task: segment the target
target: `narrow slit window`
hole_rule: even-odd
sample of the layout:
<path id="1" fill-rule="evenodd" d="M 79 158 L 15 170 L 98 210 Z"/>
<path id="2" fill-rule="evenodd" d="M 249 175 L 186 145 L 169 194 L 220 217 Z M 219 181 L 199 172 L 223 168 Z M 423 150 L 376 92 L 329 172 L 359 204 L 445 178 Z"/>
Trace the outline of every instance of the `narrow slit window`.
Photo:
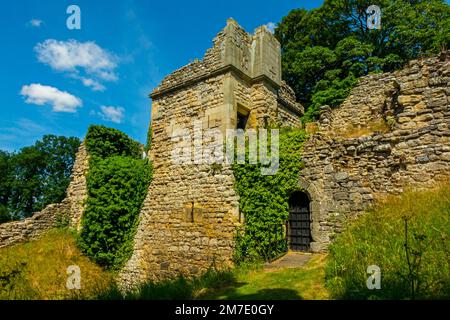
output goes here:
<path id="1" fill-rule="evenodd" d="M 238 107 L 237 116 L 237 129 L 241 129 L 245 130 L 247 125 L 247 123 L 249 116 L 249 111 L 245 108 L 239 105 Z"/>
<path id="2" fill-rule="evenodd" d="M 244 115 L 240 113 L 238 113 L 237 118 L 237 129 L 243 129 L 245 130 L 248 119 L 248 116 Z"/>

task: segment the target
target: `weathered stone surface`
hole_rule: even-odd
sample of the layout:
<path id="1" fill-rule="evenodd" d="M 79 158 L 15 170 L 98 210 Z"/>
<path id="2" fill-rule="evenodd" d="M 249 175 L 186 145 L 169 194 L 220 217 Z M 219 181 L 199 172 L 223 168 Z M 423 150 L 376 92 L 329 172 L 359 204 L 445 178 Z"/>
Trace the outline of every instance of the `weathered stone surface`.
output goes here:
<path id="1" fill-rule="evenodd" d="M 88 195 L 86 178 L 89 170 L 89 156 L 83 141 L 78 151 L 72 172 L 71 180 L 66 193 L 66 199 L 62 202 L 68 206 L 68 215 L 70 218 L 69 225 L 73 228 L 79 231 L 81 227 L 81 219 L 84 211 L 85 203 Z"/>
<path id="2" fill-rule="evenodd" d="M 341 172 L 343 171 L 336 173 L 334 177 L 335 177 L 336 181 L 342 181 L 347 180 L 348 176 L 348 173 L 346 172 Z"/>
<path id="3" fill-rule="evenodd" d="M 283 126 L 301 126 L 300 117 L 303 113 L 303 107 L 297 103 L 294 92 L 281 79 L 281 64 L 280 45 L 274 36 L 261 27 L 252 36 L 245 31 L 231 18 L 214 40 L 214 47 L 208 50 L 203 60 L 192 63 L 167 76 L 152 94 L 152 128 L 153 132 L 152 147 L 150 154 L 154 167 L 153 179 L 140 214 L 141 220 L 135 239 L 134 254 L 119 275 L 119 281 L 123 289 L 129 289 L 146 280 L 158 280 L 174 277 L 180 273 L 190 277 L 214 265 L 219 268 L 231 266 L 234 249 L 236 229 L 242 223 L 239 211 L 239 196 L 235 193 L 233 172 L 229 165 L 223 164 L 217 169 L 207 164 L 177 163 L 171 158 L 175 143 L 171 137 L 181 128 L 203 136 L 207 129 L 216 129 L 224 133 L 228 129 L 236 129 L 238 112 L 248 114 L 247 128 L 262 127 L 270 123 L 277 123 Z M 194 119 L 202 124 L 200 129 L 193 124 Z M 189 160 L 193 160 L 194 154 L 189 154 Z"/>
<path id="4" fill-rule="evenodd" d="M 0 248 L 37 238 L 47 230 L 55 226 L 58 218 L 63 218 L 66 208 L 60 204 L 53 204 L 48 206 L 43 210 L 34 214 L 33 216 L 24 220 L 11 222 L 0 224 Z"/>
<path id="5" fill-rule="evenodd" d="M 309 138 L 304 147 L 303 158 L 306 167 L 301 174 L 301 180 L 315 205 L 311 210 L 312 218 L 312 251 L 324 251 L 333 235 L 340 232 L 343 223 L 335 218 L 343 214 L 350 219 L 357 216 L 375 200 L 389 193 L 397 194 L 403 192 L 406 187 L 420 188 L 431 187 L 440 181 L 448 180 L 450 175 L 449 137 L 450 121 L 449 93 L 447 83 L 429 78 L 432 73 L 449 74 L 450 64 L 448 60 L 442 61 L 437 58 L 411 61 L 407 67 L 396 72 L 364 77 L 338 109 L 327 111 L 325 116 L 321 116 L 319 123 L 320 131 Z M 391 117 L 390 131 L 379 133 L 375 132 L 356 139 L 347 137 L 340 133 L 342 128 L 349 124 L 356 128 L 367 128 L 370 123 Z M 324 156 L 324 150 L 334 150 Z M 345 148 L 346 153 L 337 152 Z M 416 93 L 420 88 L 421 94 Z"/>

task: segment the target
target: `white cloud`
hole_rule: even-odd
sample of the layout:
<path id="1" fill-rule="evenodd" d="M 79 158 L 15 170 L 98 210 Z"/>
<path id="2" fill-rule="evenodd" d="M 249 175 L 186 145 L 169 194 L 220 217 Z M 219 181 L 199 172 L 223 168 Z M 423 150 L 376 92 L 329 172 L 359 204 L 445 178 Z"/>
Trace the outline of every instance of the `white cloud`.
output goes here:
<path id="1" fill-rule="evenodd" d="M 76 112 L 77 108 L 82 106 L 82 100 L 72 95 L 67 92 L 61 91 L 56 88 L 39 84 L 30 84 L 22 87 L 20 94 L 26 98 L 25 102 L 30 104 L 43 105 L 47 104 L 52 106 L 52 110 L 56 112 Z"/>
<path id="2" fill-rule="evenodd" d="M 100 107 L 101 111 L 101 115 L 104 120 L 109 121 L 116 123 L 121 123 L 124 117 L 124 108 L 120 107 L 108 106 L 102 106 Z"/>
<path id="3" fill-rule="evenodd" d="M 84 85 L 90 87 L 94 90 L 101 91 L 105 89 L 99 81 L 117 81 L 118 77 L 115 71 L 117 67 L 118 58 L 112 54 L 100 47 L 94 42 L 79 42 L 75 40 L 59 41 L 52 39 L 48 39 L 42 43 L 38 43 L 34 48 L 37 54 L 38 61 L 48 65 L 53 69 L 57 71 L 67 72 L 73 77 L 80 79 Z M 90 77 L 80 76 L 80 72 L 88 75 Z"/>
<path id="4" fill-rule="evenodd" d="M 84 86 L 89 87 L 91 87 L 93 91 L 103 91 L 106 89 L 104 85 L 103 85 L 97 81 L 89 78 L 83 78 L 82 76 L 81 80 Z"/>
<path id="5" fill-rule="evenodd" d="M 268 31 L 273 34 L 274 34 L 276 26 L 276 24 L 272 22 L 270 22 L 265 25 L 265 26 Z"/>
<path id="6" fill-rule="evenodd" d="M 29 24 L 30 26 L 39 28 L 43 23 L 43 21 L 39 19 L 33 19 L 29 21 Z"/>

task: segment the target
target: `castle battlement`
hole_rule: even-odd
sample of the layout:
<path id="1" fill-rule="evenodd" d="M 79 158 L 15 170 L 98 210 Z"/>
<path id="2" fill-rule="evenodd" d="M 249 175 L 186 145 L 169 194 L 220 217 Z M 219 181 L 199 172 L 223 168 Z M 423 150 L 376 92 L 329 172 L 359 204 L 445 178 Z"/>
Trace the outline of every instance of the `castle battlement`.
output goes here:
<path id="1" fill-rule="evenodd" d="M 227 20 L 227 26 L 220 31 L 213 41 L 214 44 L 212 48 L 208 49 L 202 60 L 196 60 L 166 76 L 161 83 L 150 95 L 153 99 L 169 92 L 181 89 L 187 86 L 192 85 L 207 78 L 216 76 L 231 71 L 231 70 L 238 73 L 249 82 L 254 82 L 263 80 L 271 82 L 274 87 L 279 88 L 281 85 L 281 62 L 280 45 L 276 38 L 268 31 L 265 26 L 258 27 L 252 35 L 248 33 L 231 18 Z"/>
<path id="2" fill-rule="evenodd" d="M 240 115 L 245 117 L 249 128 L 266 125 L 268 121 L 283 126 L 301 126 L 300 118 L 304 112 L 303 107 L 297 102 L 293 91 L 281 78 L 281 51 L 279 42 L 264 26 L 258 27 L 253 35 L 248 33 L 234 20 L 229 18 L 224 29 L 220 31 L 213 40 L 214 46 L 207 50 L 202 60 L 194 61 L 166 76 L 158 87 L 154 89 L 150 96 L 153 100 L 152 109 L 152 121 L 158 122 L 161 117 L 165 118 L 164 123 L 176 123 L 180 122 L 173 109 L 174 105 L 172 97 L 195 91 L 195 95 L 201 99 L 197 102 L 205 107 L 199 114 L 191 113 L 194 117 L 206 119 L 208 128 L 230 129 L 238 126 Z M 214 97 L 214 103 L 208 106 L 207 100 Z M 192 110 L 188 102 L 181 107 Z M 154 123 L 155 130 L 158 131 L 158 124 Z M 163 115 L 172 115 L 167 118 Z"/>

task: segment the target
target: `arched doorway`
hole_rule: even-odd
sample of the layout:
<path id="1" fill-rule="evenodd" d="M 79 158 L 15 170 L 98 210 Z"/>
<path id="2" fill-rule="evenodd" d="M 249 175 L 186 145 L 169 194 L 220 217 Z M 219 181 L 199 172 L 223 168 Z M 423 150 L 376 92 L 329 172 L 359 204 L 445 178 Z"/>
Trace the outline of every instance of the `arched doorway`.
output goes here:
<path id="1" fill-rule="evenodd" d="M 311 233 L 310 199 L 306 193 L 300 191 L 296 191 L 291 196 L 289 200 L 289 216 L 287 230 L 289 249 L 296 251 L 310 251 L 310 244 L 312 240 Z"/>

